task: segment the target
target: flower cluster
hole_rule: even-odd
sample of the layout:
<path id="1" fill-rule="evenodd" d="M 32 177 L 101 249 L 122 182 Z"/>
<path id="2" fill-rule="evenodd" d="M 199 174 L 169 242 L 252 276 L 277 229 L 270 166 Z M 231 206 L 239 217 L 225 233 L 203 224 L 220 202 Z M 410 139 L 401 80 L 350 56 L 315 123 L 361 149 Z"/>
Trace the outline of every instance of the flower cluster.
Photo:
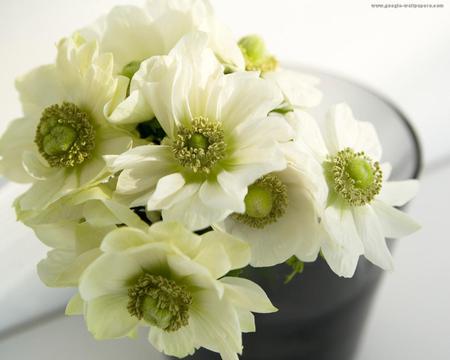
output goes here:
<path id="1" fill-rule="evenodd" d="M 243 348 L 241 333 L 255 331 L 254 314 L 277 311 L 257 284 L 233 274 L 246 266 L 265 267 L 286 263 L 314 262 L 320 254 L 338 276 L 353 277 L 360 255 L 384 269 L 392 269 L 392 259 L 384 238 L 405 236 L 419 229 L 417 223 L 394 207 L 405 205 L 417 192 L 417 181 L 387 182 L 390 165 L 380 163 L 381 147 L 373 125 L 356 120 L 348 104 L 338 104 L 330 109 L 322 131 L 308 110 L 320 104 L 322 95 L 316 78 L 282 68 L 259 37 L 251 34 L 236 42 L 228 29 L 216 18 L 207 0 L 149 0 L 144 7 L 118 6 L 92 26 L 80 30 L 58 43 L 55 63 L 37 68 L 16 81 L 23 108 L 23 117 L 12 122 L 0 141 L 0 172 L 10 180 L 31 185 L 14 203 L 18 219 L 34 230 L 38 238 L 51 249 L 38 266 L 39 276 L 49 286 L 79 288 L 67 307 L 67 313 L 84 315 L 88 330 L 98 339 L 136 337 L 138 327 L 149 327 L 149 341 L 164 354 L 185 357 L 201 347 L 220 353 L 223 359 L 237 359 Z"/>

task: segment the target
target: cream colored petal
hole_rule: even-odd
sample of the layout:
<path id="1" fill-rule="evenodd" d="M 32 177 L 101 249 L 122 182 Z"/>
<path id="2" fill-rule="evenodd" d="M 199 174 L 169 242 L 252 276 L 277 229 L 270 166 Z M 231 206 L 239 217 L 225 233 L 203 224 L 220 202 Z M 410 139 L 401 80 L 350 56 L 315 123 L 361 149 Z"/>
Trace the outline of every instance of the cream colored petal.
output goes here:
<path id="1" fill-rule="evenodd" d="M 192 316 L 191 325 L 194 329 L 196 334 L 196 340 L 199 345 L 208 349 L 220 353 L 223 360 L 238 360 L 237 354 L 242 352 L 242 343 L 239 318 L 236 312 L 228 302 L 219 299 L 215 294 L 208 291 L 201 291 L 194 294 L 194 301 L 191 307 L 191 312 Z"/>
<path id="2" fill-rule="evenodd" d="M 262 313 L 270 313 L 278 311 L 278 309 L 274 307 L 262 288 L 252 281 L 243 278 L 233 277 L 226 277 L 219 280 L 225 284 L 225 297 L 232 301 L 236 306 L 253 312 Z"/>
<path id="3" fill-rule="evenodd" d="M 37 266 L 37 272 L 42 282 L 51 287 L 70 287 L 77 286 L 81 275 L 86 268 L 101 255 L 101 251 L 98 249 L 92 249 L 78 256 L 73 251 L 61 250 L 52 250 L 47 254 L 47 258 L 39 262 Z"/>
<path id="4" fill-rule="evenodd" d="M 239 269 L 247 266 L 250 260 L 250 249 L 247 243 L 223 231 L 215 229 L 217 230 L 207 232 L 207 233 L 201 236 L 202 242 L 202 247 L 214 247 L 220 245 L 222 246 L 229 260 L 230 265 L 232 270 L 235 269 Z"/>
<path id="5" fill-rule="evenodd" d="M 364 249 L 364 256 L 371 262 L 385 270 L 392 270 L 394 266 L 392 257 L 386 244 L 383 229 L 378 219 L 376 214 L 369 205 L 356 207 L 352 210 L 356 228 L 363 243 Z"/>
<path id="6" fill-rule="evenodd" d="M 149 342 L 160 352 L 166 355 L 181 358 L 185 357 L 189 355 L 193 355 L 198 345 L 196 345 L 195 333 L 192 327 L 188 325 L 174 332 L 168 332 L 155 327 L 150 327 L 149 338 Z"/>
<path id="7" fill-rule="evenodd" d="M 357 152 L 364 151 L 372 160 L 376 161 L 380 160 L 382 152 L 381 145 L 374 127 L 371 123 L 363 122 L 356 120 L 353 115 L 352 111 L 347 104 L 342 103 L 336 105 L 331 108 L 327 116 L 327 120 L 325 128 L 326 132 L 326 140 L 328 148 L 331 154 L 335 154 L 339 151 L 348 147 Z"/>
<path id="8" fill-rule="evenodd" d="M 85 316 L 88 329 L 97 340 L 106 339 L 113 339 L 123 337 L 132 331 L 138 324 L 139 320 L 131 315 L 130 314 L 127 309 L 128 301 L 128 294 L 115 294 L 102 296 L 89 301 L 86 307 L 86 314 Z"/>
<path id="9" fill-rule="evenodd" d="M 237 126 L 245 121 L 257 118 L 264 119 L 268 113 L 279 106 L 282 101 L 282 96 L 277 87 L 270 82 L 260 78 L 258 74 L 253 72 L 238 72 L 225 76 L 224 88 L 221 93 L 219 100 L 222 105 L 220 111 L 219 119 L 223 124 L 226 131 L 230 132 Z"/>
<path id="10" fill-rule="evenodd" d="M 359 257 L 364 251 L 362 242 L 357 232 L 352 215 L 350 210 L 343 209 L 341 210 L 333 207 L 329 207 L 325 211 L 322 219 L 322 223 L 327 234 L 322 244 L 322 252 L 326 260 L 330 267 L 337 275 L 345 277 L 352 277 L 356 269 Z"/>
<path id="11" fill-rule="evenodd" d="M 33 151 L 37 150 L 33 141 L 37 125 L 34 119 L 30 118 L 22 118 L 14 120 L 10 123 L 0 138 L 0 174 L 14 182 L 27 183 L 34 181 L 34 180 L 22 165 L 22 156 L 25 151 Z"/>
<path id="12" fill-rule="evenodd" d="M 125 250 L 131 248 L 148 244 L 151 240 L 147 233 L 141 230 L 128 227 L 121 227 L 114 230 L 109 233 L 104 239 L 101 245 L 101 250 L 108 253 L 113 252 L 120 252 Z"/>
<path id="13" fill-rule="evenodd" d="M 391 238 L 400 238 L 411 234 L 419 230 L 420 230 L 421 226 L 413 219 L 408 215 L 401 211 L 381 201 L 376 200 L 372 203 L 372 207 L 376 213 L 383 229 L 385 236 Z"/>
<path id="14" fill-rule="evenodd" d="M 238 189 L 235 186 L 226 188 L 222 187 L 218 182 L 214 181 L 205 181 L 200 188 L 199 192 L 199 196 L 202 201 L 209 206 L 220 209 L 227 209 L 231 212 L 241 212 L 245 211 L 245 207 L 244 200 L 247 190 L 246 186 Z M 237 190 L 237 193 L 234 193 L 229 190 Z M 221 180 L 223 181 L 223 176 Z"/>
<path id="15" fill-rule="evenodd" d="M 126 294 L 129 286 L 129 281 L 135 278 L 142 273 L 142 269 L 138 262 L 130 256 L 120 253 L 107 253 L 100 257 L 85 270 L 80 280 L 79 290 L 82 297 L 86 302 L 102 296 L 112 294 Z"/>
<path id="16" fill-rule="evenodd" d="M 230 210 L 226 209 L 219 209 L 211 207 L 206 204 L 201 200 L 197 191 L 189 196 L 179 201 L 173 203 L 173 205 L 169 208 L 164 208 L 162 212 L 163 219 L 167 221 L 177 221 L 181 223 L 189 229 L 194 231 L 206 228 L 212 224 L 221 221 L 230 214 Z M 189 189 L 189 186 L 199 186 L 196 184 L 190 184 L 184 188 Z"/>
<path id="17" fill-rule="evenodd" d="M 69 316 L 78 315 L 83 315 L 84 311 L 84 308 L 85 304 L 81 297 L 79 293 L 77 292 L 69 301 L 67 305 L 65 310 L 65 314 Z"/>
<path id="18" fill-rule="evenodd" d="M 404 181 L 397 181 L 387 182 L 383 183 L 381 191 L 377 199 L 386 203 L 392 206 L 402 206 L 414 198 L 417 194 L 419 190 L 419 182 L 416 180 L 408 180 Z"/>
<path id="19" fill-rule="evenodd" d="M 19 93 L 24 113 L 28 117 L 34 122 L 33 130 L 34 132 L 43 110 L 48 106 L 62 102 L 65 95 L 65 90 L 61 88 L 57 71 L 55 65 L 46 65 L 37 68 L 22 76 L 17 78 L 16 83 L 16 87 Z"/>
<path id="20" fill-rule="evenodd" d="M 315 87 L 320 82 L 317 78 L 294 71 L 282 69 L 279 70 L 266 73 L 262 75 L 265 79 L 269 79 L 275 82 L 280 89 L 288 103 L 294 107 L 310 108 L 319 105 L 322 99 L 322 92 Z"/>
<path id="21" fill-rule="evenodd" d="M 164 203 L 170 196 L 176 193 L 183 188 L 186 182 L 183 176 L 179 173 L 175 173 L 162 177 L 158 182 L 155 190 L 151 196 L 147 204 L 147 208 L 150 210 L 157 210 L 162 208 L 166 206 Z"/>

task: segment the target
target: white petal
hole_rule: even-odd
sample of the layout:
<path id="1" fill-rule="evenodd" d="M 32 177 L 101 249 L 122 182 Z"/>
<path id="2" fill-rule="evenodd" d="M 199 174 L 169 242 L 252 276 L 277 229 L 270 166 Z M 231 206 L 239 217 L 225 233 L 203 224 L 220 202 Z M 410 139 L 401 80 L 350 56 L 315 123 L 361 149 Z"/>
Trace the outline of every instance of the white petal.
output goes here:
<path id="1" fill-rule="evenodd" d="M 143 231 L 136 229 L 128 227 L 122 227 L 110 232 L 104 239 L 101 245 L 102 251 L 107 252 L 120 252 L 133 247 L 144 245 L 150 242 L 149 236 Z"/>
<path id="2" fill-rule="evenodd" d="M 106 295 L 89 301 L 87 305 L 86 317 L 86 321 L 88 329 L 97 340 L 104 339 L 111 339 L 123 337 L 132 331 L 138 324 L 139 320 L 135 317 L 131 316 L 127 309 L 128 301 L 128 294 L 124 294 Z"/>
<path id="3" fill-rule="evenodd" d="M 225 251 L 231 265 L 231 269 L 237 269 L 245 267 L 249 263 L 250 259 L 250 249 L 248 245 L 243 241 L 236 238 L 230 235 L 225 232 L 218 230 L 213 230 L 215 231 L 210 231 L 203 235 L 202 236 L 202 246 L 215 246 L 219 244 L 223 247 Z"/>
<path id="4" fill-rule="evenodd" d="M 274 307 L 262 288 L 253 282 L 244 278 L 230 277 L 226 277 L 219 280 L 225 284 L 225 296 L 231 299 L 238 307 L 259 313 L 270 313 L 278 311 L 278 309 Z"/>
<path id="5" fill-rule="evenodd" d="M 174 202 L 170 208 L 163 209 L 162 214 L 164 221 L 177 221 L 181 223 L 189 229 L 194 231 L 206 228 L 212 224 L 221 221 L 232 212 L 228 209 L 219 209 L 211 207 L 204 203 L 200 198 L 197 190 L 195 193 L 189 193 L 190 196 L 184 198 L 180 201 Z M 189 184 L 186 188 L 193 188 L 198 186 L 198 184 Z"/>
<path id="6" fill-rule="evenodd" d="M 195 330 L 198 345 L 221 354 L 223 360 L 227 360 L 231 359 L 238 360 L 237 353 L 241 353 L 242 349 L 242 344 L 239 320 L 237 314 L 228 302 L 219 299 L 216 294 L 209 291 L 201 291 L 194 294 L 194 301 L 191 308 L 191 324 Z"/>
<path id="7" fill-rule="evenodd" d="M 356 269 L 359 257 L 364 251 L 362 243 L 356 230 L 353 218 L 350 210 L 340 210 L 333 207 L 329 207 L 325 211 L 322 219 L 322 223 L 328 235 L 326 236 L 322 245 L 322 251 L 325 258 L 330 267 L 337 275 L 345 277 L 352 277 Z"/>
<path id="8" fill-rule="evenodd" d="M 65 314 L 69 316 L 76 315 L 83 315 L 84 311 L 84 302 L 81 297 L 79 293 L 77 292 L 69 301 L 67 305 L 65 310 Z"/>
<path id="9" fill-rule="evenodd" d="M 225 76 L 225 84 L 221 94 L 220 101 L 222 105 L 220 111 L 220 120 L 224 125 L 226 131 L 231 131 L 239 124 L 251 119 L 260 118 L 265 118 L 269 112 L 282 103 L 282 96 L 278 89 L 270 82 L 263 79 L 259 78 L 257 73 L 247 72 L 239 72 Z"/>
<path id="10" fill-rule="evenodd" d="M 357 207 L 352 209 L 356 227 L 364 247 L 364 254 L 367 259 L 376 265 L 386 270 L 392 270 L 394 266 L 392 257 L 386 244 L 383 229 L 374 211 L 369 205 Z"/>
<path id="11" fill-rule="evenodd" d="M 165 207 L 164 202 L 172 195 L 178 192 L 186 184 L 184 177 L 179 173 L 174 173 L 161 178 L 158 182 L 155 190 L 148 202 L 147 205 L 148 210 L 157 210 Z"/>
<path id="12" fill-rule="evenodd" d="M 195 333 L 192 327 L 188 325 L 174 332 L 168 332 L 155 327 L 150 327 L 149 337 L 149 341 L 158 351 L 170 356 L 174 356 L 178 358 L 183 358 L 189 355 L 193 355 L 196 349 Z"/>
<path id="13" fill-rule="evenodd" d="M 245 208 L 244 200 L 247 189 L 246 187 L 236 189 L 236 186 L 224 188 L 220 184 L 213 180 L 214 181 L 205 181 L 202 185 L 199 192 L 199 196 L 202 201 L 209 206 L 220 209 L 227 209 L 231 212 L 243 212 Z M 237 189 L 237 192 L 230 192 Z M 222 182 L 224 176 L 222 174 Z M 217 176 L 220 177 L 221 173 Z"/>
<path id="14" fill-rule="evenodd" d="M 113 110 L 109 110 L 109 114 L 108 119 L 111 123 L 116 124 L 134 124 L 148 120 L 154 117 L 153 111 L 151 107 L 146 100 L 141 91 L 133 91 L 127 98 L 116 106 Z"/>
<path id="15" fill-rule="evenodd" d="M 136 261 L 127 255 L 116 253 L 108 253 L 103 255 L 87 268 L 81 277 L 79 289 L 81 295 L 84 300 L 88 301 L 101 296 L 111 294 L 122 294 L 127 292 L 129 281 L 142 273 L 142 269 Z"/>
<path id="16" fill-rule="evenodd" d="M 327 120 L 325 129 L 327 135 L 326 140 L 330 153 L 333 154 L 348 147 L 357 152 L 364 151 L 372 160 L 377 161 L 381 158 L 381 146 L 374 126 L 370 123 L 358 121 L 354 118 L 351 108 L 346 104 L 344 103 L 333 106 L 330 110 L 327 116 Z"/>
<path id="17" fill-rule="evenodd" d="M 387 182 L 383 183 L 382 187 L 381 192 L 377 198 L 378 199 L 392 206 L 402 206 L 411 200 L 417 195 L 419 188 L 419 182 L 416 180 L 407 180 L 405 181 L 397 181 Z"/>
<path id="18" fill-rule="evenodd" d="M 419 230 L 422 227 L 408 215 L 401 211 L 394 208 L 393 207 L 378 200 L 375 200 L 372 205 L 372 206 L 376 213 L 383 229 L 384 233 L 386 237 L 395 238 L 400 238 L 411 234 Z"/>
<path id="19" fill-rule="evenodd" d="M 36 125 L 34 119 L 28 118 L 21 119 L 16 119 L 10 123 L 0 138 L 0 174 L 13 181 L 23 183 L 27 183 L 33 181 L 33 179 L 25 169 L 22 164 L 22 156 L 24 151 L 35 151 L 36 147 L 33 141 Z"/>
<path id="20" fill-rule="evenodd" d="M 305 75 L 295 71 L 285 70 L 284 69 L 263 74 L 263 78 L 273 80 L 281 90 L 285 98 L 289 104 L 295 107 L 301 107 L 308 108 L 317 106 L 321 102 L 322 94 L 315 86 L 319 83 L 318 79 L 311 76 Z"/>
<path id="21" fill-rule="evenodd" d="M 321 162 L 326 158 L 328 151 L 325 144 L 319 127 L 315 119 L 307 113 L 299 110 L 296 110 L 285 115 L 287 119 L 296 132 L 297 142 L 304 146 Z"/>

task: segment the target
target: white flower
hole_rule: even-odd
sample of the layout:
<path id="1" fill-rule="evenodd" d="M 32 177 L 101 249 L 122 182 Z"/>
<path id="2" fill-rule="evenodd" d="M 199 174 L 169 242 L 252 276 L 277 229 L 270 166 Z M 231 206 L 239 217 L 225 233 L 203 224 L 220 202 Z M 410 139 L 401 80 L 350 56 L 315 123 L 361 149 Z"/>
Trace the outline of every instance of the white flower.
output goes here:
<path id="1" fill-rule="evenodd" d="M 276 311 L 262 289 L 248 280 L 228 277 L 223 278 L 230 270 L 247 266 L 249 258 L 249 250 L 246 244 L 222 232 L 212 231 L 200 237 L 188 231 L 179 224 L 160 222 L 144 231 L 125 227 L 113 231 L 107 235 L 100 247 L 104 253 L 89 266 L 82 276 L 80 284 L 81 298 L 74 298 L 68 308 L 69 312 L 76 313 L 81 310 L 80 299 L 85 302 L 83 311 L 89 331 L 98 339 L 116 338 L 133 335 L 139 326 L 150 327 L 149 340 L 158 350 L 172 356 L 185 357 L 201 347 L 220 353 L 224 360 L 238 360 L 237 354 L 242 352 L 241 331 L 254 331 L 254 320 L 251 311 L 266 313 Z"/>
<path id="2" fill-rule="evenodd" d="M 25 223 L 33 229 L 37 236 L 43 243 L 51 248 L 46 258 L 39 263 L 37 268 L 40 278 L 47 286 L 58 287 L 77 286 L 80 275 L 91 262 L 101 255 L 100 244 L 105 236 L 119 225 L 133 226 L 144 230 L 147 226 L 135 213 L 125 206 L 111 200 L 112 191 L 105 185 L 100 185 L 65 197 L 50 205 L 46 210 L 40 211 L 26 219 Z"/>
<path id="3" fill-rule="evenodd" d="M 220 61 L 233 69 L 244 69 L 244 61 L 236 41 L 228 28 L 217 19 L 210 4 L 207 0 L 149 0 L 143 8 L 135 6 L 118 6 L 112 9 L 108 15 L 100 19 L 92 26 L 79 31 L 82 35 L 89 39 L 98 39 L 101 52 L 110 52 L 114 55 L 115 71 L 132 79 L 134 74 L 139 68 L 141 62 L 154 56 L 167 55 L 182 37 L 194 31 L 202 31 L 208 34 L 208 44 Z M 152 112 L 149 106 L 136 90 L 139 85 L 139 79 L 131 81 L 130 88 L 125 86 L 118 89 L 116 96 L 125 101 L 112 102 L 108 107 L 108 113 L 110 120 L 114 123 L 138 123 L 152 118 Z M 129 95 L 125 100 L 128 91 Z"/>
<path id="4" fill-rule="evenodd" d="M 333 271 L 342 276 L 350 277 L 354 274 L 359 256 L 363 254 L 368 260 L 384 269 L 392 269 L 393 263 L 391 255 L 385 241 L 385 237 L 394 238 L 405 236 L 419 229 L 419 225 L 408 216 L 393 207 L 402 206 L 414 197 L 418 189 L 418 182 L 414 180 L 387 182 L 389 165 L 380 165 L 381 147 L 375 129 L 372 124 L 355 120 L 351 110 L 346 104 L 338 104 L 330 110 L 325 127 L 325 135 L 324 140 L 313 118 L 299 115 L 297 127 L 298 135 L 297 145 L 300 150 L 313 156 L 316 160 L 316 166 L 322 167 L 322 178 L 315 179 L 319 187 L 328 189 L 328 197 L 323 196 L 323 189 L 314 196 L 322 208 L 320 217 L 325 234 L 321 249 L 324 256 Z"/>
<path id="5" fill-rule="evenodd" d="M 267 114 L 281 103 L 281 94 L 271 83 L 261 79 L 256 72 L 240 72 L 224 75 L 223 69 L 207 46 L 206 34 L 196 33 L 184 38 L 168 56 L 155 57 L 143 63 L 140 70 L 136 76 L 143 79 L 142 93 L 151 104 L 157 119 L 168 136 L 161 145 L 139 146 L 111 160 L 112 170 L 121 172 L 117 186 L 117 193 L 136 197 L 132 205 L 146 205 L 148 210 L 161 210 L 164 220 L 180 221 L 192 230 L 201 229 L 223 219 L 233 212 L 244 212 L 244 199 L 248 186 L 263 175 L 273 171 L 280 171 L 286 167 L 285 158 L 276 140 L 291 129 L 286 123 L 268 118 Z"/>
<path id="6" fill-rule="evenodd" d="M 317 213 L 312 195 L 312 190 L 315 185 L 308 174 L 291 164 L 285 170 L 264 176 L 250 186 L 245 199 L 246 209 L 244 214 L 234 214 L 230 216 L 222 223 L 216 226 L 249 243 L 252 252 L 251 265 L 256 267 L 263 266 L 272 266 L 283 262 L 295 255 L 301 261 L 310 262 L 315 261 L 320 249 L 320 232 Z"/>
<path id="7" fill-rule="evenodd" d="M 129 134 L 109 124 L 103 114 L 104 107 L 113 97 L 118 83 L 127 79 L 113 77 L 113 62 L 111 54 L 99 55 L 96 42 L 86 42 L 78 37 L 63 40 L 59 43 L 56 64 L 43 66 L 18 79 L 17 86 L 23 106 L 24 118 L 14 121 L 0 140 L 1 169 L 14 180 L 33 181 L 33 186 L 17 200 L 18 210 L 41 209 L 64 195 L 83 187 L 92 185 L 101 181 L 109 175 L 103 156 L 118 154 L 130 148 L 131 140 Z"/>
<path id="8" fill-rule="evenodd" d="M 202 31 L 209 34 L 208 45 L 222 62 L 233 66 L 239 69 L 244 69 L 244 59 L 230 30 L 218 20 L 208 0 L 148 0 L 143 8 L 135 6 L 118 6 L 112 9 L 108 15 L 100 19 L 93 26 L 82 30 L 81 34 L 89 38 L 95 38 L 99 40 L 101 51 L 113 53 L 117 69 L 121 70 L 128 64 L 134 61 L 142 61 L 156 55 L 167 55 L 180 39 L 185 35 L 194 31 Z"/>

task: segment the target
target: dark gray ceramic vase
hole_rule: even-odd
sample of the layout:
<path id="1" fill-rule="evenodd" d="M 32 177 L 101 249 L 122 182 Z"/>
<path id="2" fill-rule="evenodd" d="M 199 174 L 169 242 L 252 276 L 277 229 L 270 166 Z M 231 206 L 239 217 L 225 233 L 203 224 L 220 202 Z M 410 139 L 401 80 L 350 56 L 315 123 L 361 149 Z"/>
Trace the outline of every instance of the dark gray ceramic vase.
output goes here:
<path id="1" fill-rule="evenodd" d="M 304 273 L 285 286 L 283 283 L 285 275 L 289 272 L 289 267 L 282 265 L 268 269 L 253 269 L 244 275 L 263 287 L 279 311 L 273 314 L 256 316 L 257 333 L 243 334 L 244 349 L 243 360 L 349 360 L 353 358 L 369 312 L 382 272 L 361 257 L 355 276 L 351 279 L 338 278 L 322 259 L 305 266 Z M 318 119 L 323 117 L 330 105 L 345 101 L 350 105 L 358 119 L 372 122 L 378 131 L 384 150 L 383 161 L 389 161 L 393 166 L 392 179 L 400 179 L 417 178 L 421 168 L 421 153 L 418 139 L 408 120 L 398 108 L 378 94 L 352 82 L 334 76 L 312 71 L 322 80 L 321 87 L 324 93 L 324 98 L 320 107 L 313 112 Z M 204 360 L 221 359 L 218 355 L 202 349 L 189 359 Z"/>

